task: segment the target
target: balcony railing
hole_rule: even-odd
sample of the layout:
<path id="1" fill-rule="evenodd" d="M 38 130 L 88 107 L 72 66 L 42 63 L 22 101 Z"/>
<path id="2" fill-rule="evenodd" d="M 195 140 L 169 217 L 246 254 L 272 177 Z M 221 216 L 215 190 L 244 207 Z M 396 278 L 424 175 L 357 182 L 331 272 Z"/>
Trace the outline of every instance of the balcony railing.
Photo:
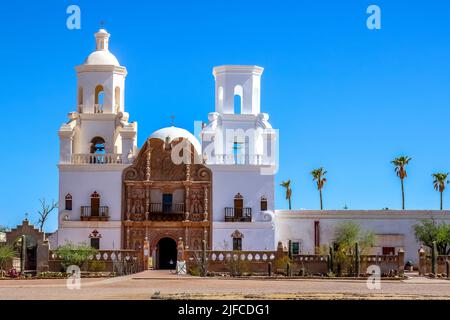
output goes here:
<path id="1" fill-rule="evenodd" d="M 107 153 L 103 154 L 72 154 L 70 159 L 70 163 L 75 164 L 121 164 L 122 162 L 122 155 L 120 154 L 112 154 Z"/>
<path id="2" fill-rule="evenodd" d="M 92 207 L 90 206 L 81 206 L 81 220 L 84 221 L 105 221 L 109 220 L 109 207 L 107 206 Z"/>
<path id="3" fill-rule="evenodd" d="M 184 215 L 185 209 L 184 203 L 175 203 L 171 204 L 157 203 L 150 203 L 150 213 L 183 213 Z"/>
<path id="4" fill-rule="evenodd" d="M 252 218 L 252 208 L 246 207 L 242 208 L 226 207 L 225 210 L 225 221 L 228 222 L 251 222 Z"/>

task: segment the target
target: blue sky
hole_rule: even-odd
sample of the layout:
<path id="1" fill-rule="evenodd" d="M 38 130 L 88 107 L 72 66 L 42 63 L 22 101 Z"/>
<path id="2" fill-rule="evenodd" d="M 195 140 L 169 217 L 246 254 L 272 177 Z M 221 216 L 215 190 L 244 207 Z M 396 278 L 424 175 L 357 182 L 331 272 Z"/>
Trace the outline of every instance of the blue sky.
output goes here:
<path id="1" fill-rule="evenodd" d="M 155 130 L 170 124 L 170 114 L 176 114 L 175 125 L 192 130 L 194 120 L 207 120 L 207 113 L 214 110 L 214 80 L 211 74 L 212 66 L 226 64 L 256 64 L 265 68 L 262 80 L 262 110 L 270 114 L 271 124 L 280 130 L 280 168 L 276 182 L 290 178 L 293 182 L 293 208 L 319 208 L 319 196 L 308 172 L 322 165 L 328 170 L 328 182 L 324 188 L 324 207 L 331 209 L 364 209 L 399 208 L 401 204 L 400 184 L 389 161 L 400 154 L 412 156 L 405 185 L 407 209 L 438 209 L 440 196 L 433 190 L 431 172 L 450 171 L 450 40 L 450 3 L 445 1 L 362 1 L 236 1 L 117 1 L 35 1 L 28 3 L 2 3 L 0 10 L 0 27 L 2 74 L 0 79 L 3 132 L 0 136 L 2 177 L 0 187 L 0 225 L 14 226 L 23 219 L 25 212 L 36 223 L 40 197 L 57 199 L 58 128 L 76 104 L 76 78 L 74 66 L 81 64 L 94 47 L 93 35 L 102 19 L 111 35 L 111 50 L 128 70 L 126 89 L 126 107 L 132 119 L 139 122 L 139 145 Z M 75 3 L 81 7 L 81 30 L 67 30 L 66 25 L 66 7 Z M 382 30 L 366 29 L 366 9 L 372 3 L 381 7 Z M 276 188 L 277 208 L 287 208 L 282 188 Z M 47 225 L 47 231 L 56 230 L 58 216 L 54 213 Z"/>

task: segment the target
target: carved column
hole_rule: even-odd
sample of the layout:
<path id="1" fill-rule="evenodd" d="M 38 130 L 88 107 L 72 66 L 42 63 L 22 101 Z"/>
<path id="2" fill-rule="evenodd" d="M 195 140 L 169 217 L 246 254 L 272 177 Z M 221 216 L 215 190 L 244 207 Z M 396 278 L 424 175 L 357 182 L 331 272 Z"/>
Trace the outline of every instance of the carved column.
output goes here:
<path id="1" fill-rule="evenodd" d="M 185 188 L 185 220 L 188 221 L 189 219 L 190 211 L 189 213 L 190 203 L 190 189 L 189 185 L 186 185 Z"/>
<path id="2" fill-rule="evenodd" d="M 208 186 L 205 186 L 204 191 L 204 221 L 207 221 L 208 219 Z"/>
<path id="3" fill-rule="evenodd" d="M 184 236 L 185 242 L 185 248 L 188 249 L 189 247 L 188 243 L 189 245 L 188 229 L 189 228 L 185 227 L 185 238 Z"/>
<path id="4" fill-rule="evenodd" d="M 151 177 L 151 150 L 149 146 L 148 145 L 148 149 L 146 161 L 146 181 L 149 181 Z M 149 142 L 146 143 L 149 144 Z"/>
<path id="5" fill-rule="evenodd" d="M 145 187 L 145 220 L 148 220 L 149 216 L 150 197 L 150 187 L 151 186 L 147 185 Z"/>
<path id="6" fill-rule="evenodd" d="M 132 187 L 131 185 L 127 185 L 126 188 L 127 196 L 126 213 L 126 220 L 128 220 L 129 221 L 131 217 L 131 211 Z"/>
<path id="7" fill-rule="evenodd" d="M 191 176 L 191 168 L 190 164 L 186 164 L 186 181 L 190 181 L 191 179 L 190 180 Z"/>
<path id="8" fill-rule="evenodd" d="M 126 229 L 126 248 L 129 249 L 130 249 L 130 227 L 127 226 Z"/>

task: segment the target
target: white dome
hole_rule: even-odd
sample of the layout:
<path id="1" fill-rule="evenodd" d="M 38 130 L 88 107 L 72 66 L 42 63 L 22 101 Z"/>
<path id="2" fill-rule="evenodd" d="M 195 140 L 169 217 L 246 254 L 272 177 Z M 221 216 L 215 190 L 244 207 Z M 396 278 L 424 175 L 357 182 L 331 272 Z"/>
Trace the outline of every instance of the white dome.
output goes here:
<path id="1" fill-rule="evenodd" d="M 116 57 L 110 52 L 108 51 L 102 50 L 98 50 L 100 51 L 95 51 L 90 54 L 87 58 L 84 63 L 86 65 L 109 65 L 120 66 L 120 64 Z"/>
<path id="2" fill-rule="evenodd" d="M 171 141 L 178 138 L 184 138 L 188 140 L 194 147 L 196 151 L 200 156 L 201 152 L 201 145 L 197 138 L 192 134 L 188 131 L 184 129 L 172 126 L 170 127 L 166 127 L 158 130 L 154 132 L 150 135 L 150 138 L 156 138 L 166 142 L 166 138 L 169 137 L 169 141 Z"/>

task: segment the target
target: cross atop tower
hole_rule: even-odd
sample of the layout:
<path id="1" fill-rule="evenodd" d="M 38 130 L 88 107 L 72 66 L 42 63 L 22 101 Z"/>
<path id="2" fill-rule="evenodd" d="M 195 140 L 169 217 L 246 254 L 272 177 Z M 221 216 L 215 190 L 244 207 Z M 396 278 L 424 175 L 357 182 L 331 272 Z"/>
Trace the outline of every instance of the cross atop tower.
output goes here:
<path id="1" fill-rule="evenodd" d="M 175 126 L 174 125 L 175 116 L 173 114 L 170 116 L 171 120 L 171 126 Z"/>

